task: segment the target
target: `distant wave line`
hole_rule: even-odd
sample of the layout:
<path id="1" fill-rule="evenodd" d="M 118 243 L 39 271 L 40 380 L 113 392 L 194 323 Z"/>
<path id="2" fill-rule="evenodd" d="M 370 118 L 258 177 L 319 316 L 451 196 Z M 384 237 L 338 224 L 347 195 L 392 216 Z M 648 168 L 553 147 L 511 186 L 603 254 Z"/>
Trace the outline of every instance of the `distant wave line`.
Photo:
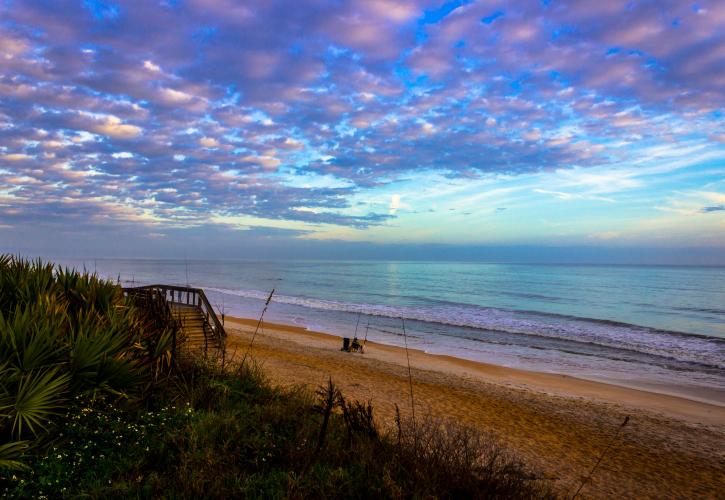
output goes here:
<path id="1" fill-rule="evenodd" d="M 429 323 L 518 335 L 525 335 L 593 345 L 657 356 L 664 358 L 721 369 L 725 369 L 725 339 L 704 335 L 656 329 L 614 321 L 530 311 L 515 311 L 471 305 L 463 305 L 446 301 L 435 301 L 448 306 L 445 310 L 436 312 L 416 306 L 395 306 L 353 303 L 295 296 L 277 295 L 276 302 L 313 309 L 351 313 L 361 313 L 372 316 L 392 318 L 401 318 Z M 258 300 L 266 300 L 267 292 L 255 290 L 233 290 L 221 288 L 207 287 L 209 291 Z M 564 321 L 556 324 L 547 323 L 527 316 L 538 316 Z M 647 336 L 655 345 L 649 345 L 638 337 Z"/>

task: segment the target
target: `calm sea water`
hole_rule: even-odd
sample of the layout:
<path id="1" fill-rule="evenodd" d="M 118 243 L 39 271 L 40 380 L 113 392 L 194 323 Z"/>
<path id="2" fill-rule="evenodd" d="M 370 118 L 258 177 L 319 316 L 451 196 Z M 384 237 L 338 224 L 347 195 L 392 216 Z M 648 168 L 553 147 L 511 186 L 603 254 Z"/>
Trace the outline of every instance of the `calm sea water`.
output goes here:
<path id="1" fill-rule="evenodd" d="M 410 346 L 431 352 L 526 369 L 567 374 L 725 403 L 725 267 L 706 267 L 523 265 L 474 263 L 392 262 L 113 260 L 102 259 L 64 262 L 128 284 L 188 284 L 204 288 L 213 303 L 229 315 L 257 317 L 270 290 L 277 290 L 265 318 L 346 336 L 356 336 L 388 344 L 403 345 L 403 321 Z"/>

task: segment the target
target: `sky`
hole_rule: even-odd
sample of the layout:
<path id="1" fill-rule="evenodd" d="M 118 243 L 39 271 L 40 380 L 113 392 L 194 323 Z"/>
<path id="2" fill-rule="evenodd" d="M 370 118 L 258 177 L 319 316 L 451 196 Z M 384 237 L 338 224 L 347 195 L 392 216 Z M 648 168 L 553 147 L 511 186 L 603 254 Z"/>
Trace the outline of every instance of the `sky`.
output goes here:
<path id="1" fill-rule="evenodd" d="M 290 0 L 286 1 L 178 0 L 129 2 L 0 0 L 0 251 L 47 254 L 228 257 L 253 255 L 459 257 L 503 258 L 519 251 L 524 260 L 544 254 L 564 260 L 630 259 L 725 263 L 725 1 L 546 1 Z"/>

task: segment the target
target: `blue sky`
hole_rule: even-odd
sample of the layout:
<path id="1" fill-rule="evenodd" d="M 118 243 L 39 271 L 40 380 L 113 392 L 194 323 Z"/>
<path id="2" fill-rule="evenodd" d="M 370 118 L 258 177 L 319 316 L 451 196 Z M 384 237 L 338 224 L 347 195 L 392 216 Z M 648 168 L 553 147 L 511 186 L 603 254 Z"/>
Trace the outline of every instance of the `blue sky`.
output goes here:
<path id="1" fill-rule="evenodd" d="M 725 263 L 725 219 L 725 2 L 666 1 L 336 1 L 310 0 L 251 2 L 216 0 L 105 2 L 90 0 L 45 2 L 0 0 L 0 250 L 27 252 L 166 254 L 192 240 L 199 254 L 213 256 L 215 246 L 227 256 L 259 248 L 322 248 L 342 242 L 364 256 L 366 249 L 397 246 L 426 256 L 426 248 L 542 247 L 641 249 L 698 248 Z"/>

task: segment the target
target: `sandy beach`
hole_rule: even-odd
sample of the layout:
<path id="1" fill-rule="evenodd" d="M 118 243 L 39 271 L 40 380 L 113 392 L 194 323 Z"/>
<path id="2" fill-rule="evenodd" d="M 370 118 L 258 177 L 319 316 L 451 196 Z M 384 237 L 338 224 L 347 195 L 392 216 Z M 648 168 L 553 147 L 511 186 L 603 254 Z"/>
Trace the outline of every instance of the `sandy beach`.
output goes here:
<path id="1" fill-rule="evenodd" d="M 611 448 L 582 494 L 585 498 L 720 498 L 725 488 L 725 406 L 554 374 L 525 371 L 410 350 L 416 416 L 448 419 L 492 433 L 521 458 L 547 475 L 562 494 L 571 496 L 609 442 L 626 415 L 631 421 L 614 440 Z M 410 397 L 405 349 L 368 342 L 364 354 L 340 352 L 341 338 L 292 326 L 265 323 L 255 339 L 250 353 L 272 382 L 283 386 L 304 385 L 315 388 L 331 377 L 347 398 L 372 401 L 378 421 L 384 426 L 392 425 L 396 403 L 404 414 L 410 414 Z M 256 320 L 226 317 L 228 353 L 240 356 L 247 350 Z"/>

